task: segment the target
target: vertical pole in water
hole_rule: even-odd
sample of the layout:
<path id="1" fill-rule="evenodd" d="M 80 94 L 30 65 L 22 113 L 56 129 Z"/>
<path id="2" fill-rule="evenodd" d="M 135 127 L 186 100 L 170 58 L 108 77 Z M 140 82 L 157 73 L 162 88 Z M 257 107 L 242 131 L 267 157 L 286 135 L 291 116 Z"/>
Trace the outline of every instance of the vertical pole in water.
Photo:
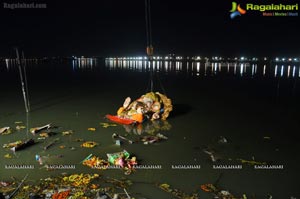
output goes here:
<path id="1" fill-rule="evenodd" d="M 149 60 L 150 74 L 150 89 L 152 93 L 153 91 L 153 62 L 152 58 L 153 54 L 152 37 L 151 22 L 150 2 L 150 0 L 145 0 L 145 13 L 146 27 L 147 45 L 146 52 L 148 56 Z"/>
<path id="2" fill-rule="evenodd" d="M 18 49 L 16 48 L 15 47 L 17 58 L 17 62 L 19 70 L 20 77 L 22 89 L 25 106 L 25 109 L 28 114 L 29 110 L 27 98 L 25 87 L 23 76 L 22 71 L 20 58 Z"/>
<path id="3" fill-rule="evenodd" d="M 29 94 L 27 79 L 26 66 L 26 62 L 24 54 L 24 51 L 22 51 L 22 61 L 23 65 L 22 63 L 23 68 L 25 84 L 26 95 L 27 103 L 28 110 L 30 111 L 30 107 Z"/>

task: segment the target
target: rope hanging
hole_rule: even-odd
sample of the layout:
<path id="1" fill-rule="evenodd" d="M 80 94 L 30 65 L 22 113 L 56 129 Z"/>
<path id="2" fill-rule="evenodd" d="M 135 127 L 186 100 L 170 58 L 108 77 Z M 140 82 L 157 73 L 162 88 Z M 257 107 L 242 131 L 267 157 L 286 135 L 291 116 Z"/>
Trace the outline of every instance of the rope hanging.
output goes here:
<path id="1" fill-rule="evenodd" d="M 153 92 L 154 86 L 154 77 L 156 76 L 157 81 L 158 79 L 158 83 L 164 94 L 166 94 L 165 90 L 159 77 L 157 76 L 159 75 L 155 75 L 153 70 L 153 55 L 154 49 L 152 43 L 152 36 L 151 19 L 150 0 L 145 0 L 145 11 L 146 29 L 147 43 L 146 52 L 149 60 L 147 63 L 148 66 L 149 64 L 150 72 L 150 77 L 149 82 L 147 87 L 147 91 L 148 91 L 150 86 L 150 91 Z"/>

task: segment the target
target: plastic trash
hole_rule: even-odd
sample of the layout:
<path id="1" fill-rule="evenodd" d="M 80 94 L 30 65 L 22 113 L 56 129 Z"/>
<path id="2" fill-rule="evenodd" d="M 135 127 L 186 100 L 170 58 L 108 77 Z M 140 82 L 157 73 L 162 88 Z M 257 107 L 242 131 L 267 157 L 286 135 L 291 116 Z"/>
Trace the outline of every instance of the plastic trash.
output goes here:
<path id="1" fill-rule="evenodd" d="M 122 145 L 121 144 L 121 141 L 120 140 L 116 140 L 116 143 L 114 143 L 118 146 Z"/>

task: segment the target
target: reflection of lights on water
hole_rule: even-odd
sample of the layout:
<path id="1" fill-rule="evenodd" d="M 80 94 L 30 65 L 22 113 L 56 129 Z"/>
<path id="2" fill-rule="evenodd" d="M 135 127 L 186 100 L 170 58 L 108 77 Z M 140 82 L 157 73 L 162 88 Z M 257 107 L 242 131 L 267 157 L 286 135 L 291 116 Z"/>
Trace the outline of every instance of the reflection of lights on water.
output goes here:
<path id="1" fill-rule="evenodd" d="M 169 66 L 169 62 L 167 61 L 165 61 L 164 64 L 165 71 L 168 71 Z"/>
<path id="2" fill-rule="evenodd" d="M 241 64 L 240 67 L 240 74 L 243 75 L 244 69 L 244 64 Z"/>
<path id="3" fill-rule="evenodd" d="M 214 63 L 214 71 L 217 72 L 217 67 L 218 67 L 217 63 Z"/>
<path id="4" fill-rule="evenodd" d="M 228 61 L 224 62 L 220 61 L 221 57 L 217 57 L 220 60 L 212 62 L 208 61 L 204 62 L 196 61 L 195 62 L 196 56 L 192 62 L 192 60 L 185 62 L 179 60 L 175 60 L 176 57 L 172 58 L 172 60 L 169 56 L 169 60 L 164 59 L 167 57 L 160 57 L 156 56 L 156 60 L 151 61 L 149 60 L 145 60 L 144 57 L 136 57 L 123 59 L 119 58 L 117 59 L 111 58 L 105 59 L 105 64 L 112 70 L 118 69 L 131 70 L 142 72 L 150 71 L 150 67 L 157 72 L 177 72 L 175 73 L 182 72 L 197 76 L 202 75 L 206 77 L 207 73 L 214 74 L 221 72 L 222 70 L 227 73 L 231 73 L 235 75 L 250 75 L 254 76 L 258 73 L 264 76 L 268 73 L 267 69 L 268 63 L 265 63 L 261 65 L 246 60 L 252 60 L 253 58 L 245 59 L 246 62 L 230 62 Z M 270 72 L 276 77 L 281 76 L 294 77 L 298 77 L 297 74 L 300 76 L 300 70 L 298 74 L 298 70 L 298 66 L 293 64 L 287 65 L 283 64 L 277 65 L 269 65 L 273 68 Z M 73 69 L 87 67 L 91 68 L 91 67 L 96 65 L 96 59 L 80 58 L 72 60 Z M 6 65 L 10 67 L 14 63 L 10 60 L 4 60 Z M 222 58 L 224 60 L 228 60 L 223 58 Z M 282 58 L 279 59 L 282 61 Z M 212 57 L 215 59 L 216 57 Z"/>
<path id="5" fill-rule="evenodd" d="M 234 67 L 234 74 L 236 74 L 237 68 L 237 64 L 235 62 Z"/>
<path id="6" fill-rule="evenodd" d="M 6 65 L 7 70 L 9 70 L 9 59 L 5 59 Z"/>
<path id="7" fill-rule="evenodd" d="M 297 66 L 293 66 L 293 69 L 292 76 L 295 77 L 296 67 Z"/>
<path id="8" fill-rule="evenodd" d="M 199 75 L 200 71 L 200 64 L 201 63 L 197 62 L 196 67 L 197 75 Z"/>

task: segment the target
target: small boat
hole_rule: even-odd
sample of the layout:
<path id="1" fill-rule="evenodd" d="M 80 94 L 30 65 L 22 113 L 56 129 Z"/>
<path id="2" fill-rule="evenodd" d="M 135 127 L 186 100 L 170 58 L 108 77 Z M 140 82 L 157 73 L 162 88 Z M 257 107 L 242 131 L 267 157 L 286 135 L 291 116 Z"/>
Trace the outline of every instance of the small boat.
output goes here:
<path id="1" fill-rule="evenodd" d="M 135 120 L 124 118 L 122 118 L 116 115 L 112 115 L 108 114 L 107 116 L 106 114 L 106 118 L 113 122 L 120 124 L 131 125 L 131 124 L 135 124 L 136 122 Z"/>

